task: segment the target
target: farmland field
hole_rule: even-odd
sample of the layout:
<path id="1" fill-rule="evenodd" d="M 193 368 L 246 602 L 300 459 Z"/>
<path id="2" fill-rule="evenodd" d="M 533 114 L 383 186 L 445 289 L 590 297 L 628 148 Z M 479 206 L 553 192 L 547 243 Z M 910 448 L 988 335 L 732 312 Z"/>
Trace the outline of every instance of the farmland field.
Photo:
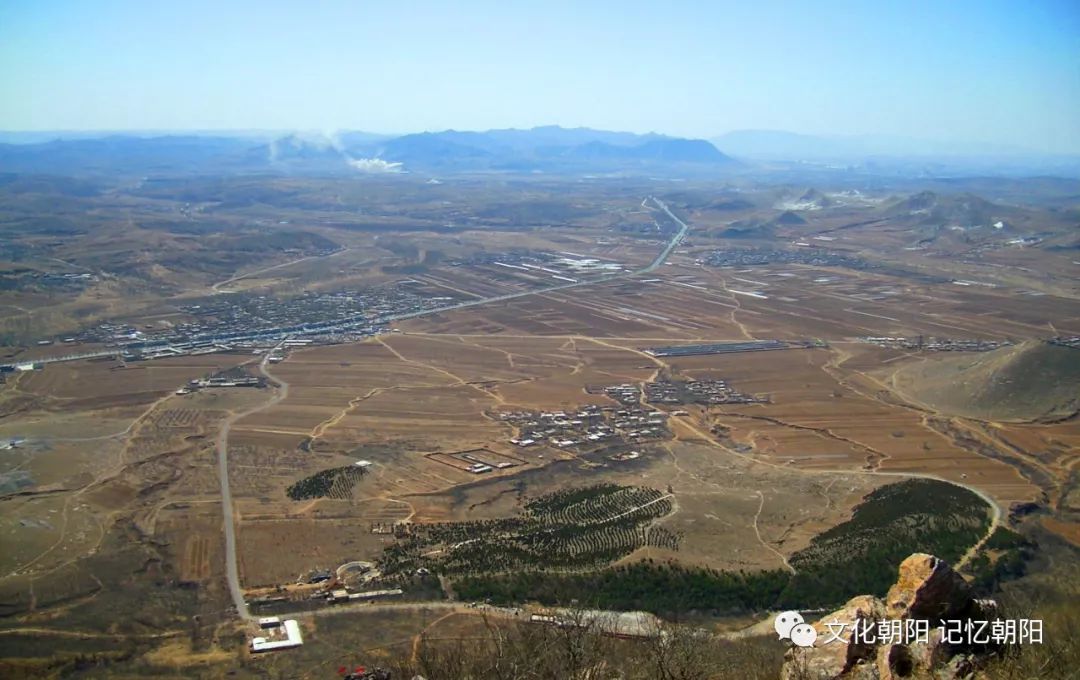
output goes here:
<path id="1" fill-rule="evenodd" d="M 135 261 L 76 300 L 0 290 L 10 336 L 0 396 L 0 467 L 0 631 L 43 628 L 83 635 L 108 617 L 110 635 L 127 636 L 142 668 L 213 672 L 240 663 L 288 678 L 317 654 L 346 658 L 334 645 L 357 642 L 330 620 L 367 621 L 384 611 L 386 644 L 410 646 L 420 630 L 475 629 L 481 616 L 461 600 L 494 598 L 510 608 L 568 604 L 557 592 L 595 594 L 599 605 L 642 607 L 720 628 L 739 627 L 773 606 L 840 603 L 852 588 L 880 589 L 905 545 L 919 543 L 959 561 L 997 529 L 1037 532 L 1076 545 L 1080 518 L 1077 416 L 989 418 L 953 406 L 960 397 L 928 378 L 974 363 L 975 351 L 931 351 L 935 338 L 1002 344 L 994 362 L 1037 361 L 1051 337 L 1080 335 L 1080 289 L 1058 250 L 1050 252 L 1046 272 L 998 267 L 1009 259 L 994 249 L 961 256 L 943 239 L 938 250 L 905 250 L 906 218 L 879 217 L 896 230 L 859 227 L 881 204 L 837 205 L 776 226 L 768 238 L 725 237 L 732 221 L 774 214 L 777 188 L 746 189 L 747 208 L 717 209 L 711 184 L 567 183 L 536 177 L 511 190 L 477 178 L 453 187 L 373 178 L 363 198 L 336 180 L 295 179 L 270 182 L 262 199 L 297 191 L 320 208 L 218 207 L 235 230 L 257 218 L 291 247 L 263 254 L 250 239 L 237 246 L 239 264 L 191 266 L 207 253 L 196 249 L 151 269 L 152 282 L 126 296 L 109 287 L 147 275 Z M 243 612 L 299 615 L 310 641 L 290 662 L 250 656 L 245 643 L 256 631 Z M 196 325 L 218 334 L 184 357 L 113 351 L 118 336 L 168 337 Z M 625 595 L 630 583 L 662 584 L 710 594 L 709 604 Z M 814 578 L 856 552 L 868 566 L 859 579 L 814 590 Z M 766 351 L 699 352 L 694 346 L 781 340 Z M 357 324 L 328 334 L 311 331 L 323 312 Z M 55 311 L 25 324 L 17 309 L 49 298 Z M 230 334 L 287 324 L 289 333 L 235 342 Z M 91 247 L 84 256 L 63 248 L 55 254 L 94 268 L 102 255 Z M 1032 207 L 1046 231 L 1059 228 L 1059 217 Z M 64 656 L 73 663 L 86 648 L 64 637 Z M 725 398 L 709 399 L 689 386 L 723 386 Z M 79 349 L 99 356 L 34 365 Z M 338 212 L 338 201 L 363 203 L 368 214 Z M 791 243 L 826 237 L 809 256 Z M 680 228 L 659 201 L 688 225 L 684 241 L 673 241 Z M 0 657 L 23 638 L 0 634 Z M 898 498 L 923 504 L 897 515 Z M 375 604 L 341 601 L 374 592 Z M 653 266 L 666 242 L 677 247 Z M 178 249 L 176 234 L 157 236 Z"/>

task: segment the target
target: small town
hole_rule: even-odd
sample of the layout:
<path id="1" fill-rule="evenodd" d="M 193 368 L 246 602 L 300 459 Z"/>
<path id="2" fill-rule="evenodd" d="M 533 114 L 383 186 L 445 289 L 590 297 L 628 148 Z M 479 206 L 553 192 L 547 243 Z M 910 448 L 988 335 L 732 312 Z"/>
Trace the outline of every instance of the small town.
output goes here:
<path id="1" fill-rule="evenodd" d="M 355 333 L 370 333 L 380 326 L 383 318 L 445 306 L 456 299 L 448 296 L 427 296 L 417 292 L 412 280 L 403 280 L 383 287 L 322 293 L 307 292 L 290 299 L 267 295 L 225 294 L 179 307 L 179 311 L 190 320 L 165 326 L 147 324 L 140 328 L 131 325 L 104 323 L 67 338 L 63 342 L 93 343 L 126 348 L 133 352 L 149 353 L 164 346 L 183 348 L 215 343 L 238 345 L 260 338 L 285 333 L 309 335 Z"/>
<path id="2" fill-rule="evenodd" d="M 383 287 L 327 293 L 305 293 L 289 299 L 262 295 L 225 294 L 180 307 L 181 315 L 192 320 L 167 324 L 144 324 L 140 327 L 124 323 L 104 322 L 75 334 L 37 341 L 39 347 L 57 343 L 71 346 L 71 354 L 17 362 L 0 366 L 2 373 L 17 370 L 40 370 L 46 363 L 111 356 L 130 362 L 252 349 L 257 355 L 280 346 L 285 348 L 352 342 L 392 330 L 388 324 L 393 320 L 449 306 L 460 301 L 454 297 L 425 295 L 415 290 L 417 282 L 407 278 Z M 92 345 L 105 348 L 80 350 L 77 345 Z"/>

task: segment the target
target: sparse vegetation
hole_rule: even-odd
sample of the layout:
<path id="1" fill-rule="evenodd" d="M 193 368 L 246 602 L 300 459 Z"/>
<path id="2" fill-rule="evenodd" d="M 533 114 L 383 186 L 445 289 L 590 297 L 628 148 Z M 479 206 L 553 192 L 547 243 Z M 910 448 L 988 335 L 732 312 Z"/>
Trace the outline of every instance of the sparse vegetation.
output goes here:
<path id="1" fill-rule="evenodd" d="M 671 513 L 672 500 L 661 491 L 645 487 L 625 487 L 609 483 L 557 491 L 529 500 L 519 515 L 502 519 L 464 522 L 409 525 L 399 528 L 398 541 L 386 549 L 381 561 L 383 572 L 389 574 L 412 571 L 421 566 L 442 574 L 494 573 L 525 568 L 581 568 L 605 565 L 643 546 L 650 545 L 677 550 L 680 536 L 662 527 L 651 526 L 651 521 Z"/>
<path id="2" fill-rule="evenodd" d="M 740 641 L 729 641 L 704 637 L 692 629 L 666 625 L 656 632 L 664 634 L 652 640 L 618 640 L 604 635 L 594 627 L 579 621 L 577 625 L 560 627 L 535 625 L 495 626 L 489 622 L 480 636 L 464 640 L 441 640 L 421 635 L 412 659 L 397 657 L 379 665 L 389 670 L 393 679 L 419 676 L 432 680 L 529 680 L 535 678 L 588 678 L 592 680 L 701 680 L 706 678 L 752 680 L 774 680 L 785 648 L 770 638 L 756 638 Z M 577 618 L 574 612 L 569 612 L 570 619 Z"/>
<path id="3" fill-rule="evenodd" d="M 900 391 L 944 414 L 995 420 L 1030 420 L 1068 417 L 1080 410 L 1080 365 L 1074 348 L 1039 341 L 1004 347 L 989 352 L 940 357 L 930 361 L 911 365 L 896 373 L 894 381 Z"/>
<path id="4" fill-rule="evenodd" d="M 519 572 L 511 574 L 470 576 L 455 585 L 462 597 L 508 603 L 534 600 L 542 603 L 568 605 L 575 601 L 599 608 L 640 609 L 670 615 L 693 610 L 726 613 L 782 607 L 801 608 L 836 605 L 859 593 L 883 595 L 895 579 L 896 565 L 911 552 L 927 552 L 955 561 L 986 531 L 989 521 L 986 505 L 977 495 L 954 485 L 930 480 L 910 480 L 883 487 L 869 494 L 850 520 L 815 537 L 807 548 L 795 554 L 790 561 L 797 574 L 781 571 L 732 572 L 647 562 L 589 573 Z"/>
<path id="5" fill-rule="evenodd" d="M 1075 485 L 1067 480 L 1073 438 L 1076 362 L 1064 347 L 1037 344 L 1051 334 L 1076 335 L 1069 306 L 1076 248 L 1073 184 L 1052 186 L 1040 206 L 1022 205 L 1048 181 L 952 180 L 940 195 L 884 198 L 917 187 L 860 182 L 858 193 L 757 186 L 749 174 L 738 186 L 602 179 L 568 182 L 553 175 L 459 181 L 410 172 L 395 176 L 174 176 L 175 168 L 141 169 L 124 161 L 124 176 L 75 181 L 10 173 L 1 176 L 0 338 L 6 362 L 210 329 L 215 336 L 425 309 L 590 277 L 589 257 L 631 272 L 650 264 L 677 228 L 645 196 L 666 200 L 691 228 L 666 267 L 600 284 L 418 316 L 368 343 L 337 336 L 274 352 L 269 389 L 174 393 L 191 379 L 209 375 L 255 375 L 269 336 L 226 352 L 207 344 L 197 355 L 148 361 L 73 361 L 1 377 L 2 435 L 28 438 L 3 456 L 5 577 L 0 580 L 0 675 L 80 673 L 97 677 L 222 675 L 294 677 L 320 673 L 343 639 L 320 619 L 301 649 L 271 658 L 243 656 L 247 636 L 229 605 L 215 440 L 221 420 L 287 391 L 283 403 L 237 420 L 226 446 L 236 513 L 240 587 L 277 597 L 280 612 L 326 606 L 291 585 L 297 574 L 382 555 L 380 586 L 404 588 L 403 607 L 385 616 L 401 627 L 377 643 L 404 640 L 394 679 L 556 677 L 775 678 L 783 646 L 772 639 L 735 644 L 676 635 L 668 647 L 516 625 L 466 640 L 437 638 L 478 621 L 474 609 L 429 629 L 447 603 L 412 619 L 420 600 L 445 598 L 444 585 L 460 600 L 642 609 L 689 619 L 838 604 L 854 593 L 883 593 L 899 559 L 918 549 L 956 560 L 986 531 L 985 505 L 963 489 L 936 482 L 897 483 L 868 495 L 847 522 L 852 503 L 882 479 L 845 472 L 885 467 L 961 475 L 995 497 L 1033 501 L 1022 535 L 1000 527 L 965 569 L 979 593 L 998 596 L 1043 574 L 1050 539 L 1029 527 L 1045 520 L 1071 538 Z M 663 437 L 553 449 L 547 425 L 527 447 L 507 443 L 512 428 L 488 416 L 506 406 L 537 413 L 611 401 L 585 386 L 676 382 Z M 840 343 L 806 357 L 754 356 L 678 359 L 642 356 L 641 349 L 664 343 L 761 337 L 842 339 L 863 335 L 940 333 L 945 322 L 977 338 L 1010 336 L 1017 353 L 926 360 L 921 385 L 906 385 L 916 362 L 888 348 Z M 1009 651 L 992 677 L 1046 677 L 1077 665 L 1076 624 L 1053 599 L 1027 614 L 1048 617 L 1046 646 Z M 773 403 L 708 405 L 686 385 L 727 380 Z M 980 408 L 1053 415 L 1055 422 L 984 424 L 963 415 L 972 397 Z M 363 614 L 343 613 L 350 654 L 373 644 Z M 788 557 L 799 573 L 783 571 L 768 544 L 788 554 L 809 525 L 823 531 L 806 549 Z M 955 193 L 992 186 L 997 202 L 957 211 Z M 461 451 L 513 464 L 473 475 Z M 926 223 L 1002 218 L 1004 227 Z M 931 411 L 919 415 L 900 402 L 909 393 Z M 349 460 L 371 459 L 373 475 L 348 465 Z M 636 394 L 615 410 L 641 407 Z M 411 659 L 413 635 L 427 629 Z M 886 383 L 870 390 L 863 373 Z"/>

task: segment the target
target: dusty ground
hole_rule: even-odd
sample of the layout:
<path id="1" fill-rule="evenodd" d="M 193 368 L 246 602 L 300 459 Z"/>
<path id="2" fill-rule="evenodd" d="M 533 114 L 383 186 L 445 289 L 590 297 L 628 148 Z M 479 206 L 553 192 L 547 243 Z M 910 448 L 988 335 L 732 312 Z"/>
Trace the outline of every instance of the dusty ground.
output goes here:
<path id="1" fill-rule="evenodd" d="M 377 556 L 389 537 L 377 531 L 398 521 L 441 521 L 497 517 L 518 511 L 522 497 L 600 480 L 670 489 L 677 509 L 659 522 L 683 535 L 679 552 L 644 549 L 627 560 L 647 556 L 730 569 L 776 568 L 817 533 L 843 519 L 867 491 L 908 474 L 930 474 L 980 489 L 1006 510 L 1015 502 L 1036 500 L 1061 513 L 1042 522 L 1050 530 L 1076 543 L 1080 497 L 1074 488 L 1080 436 L 1076 418 L 1051 423 L 999 422 L 938 413 L 893 391 L 882 373 L 923 361 L 922 357 L 855 342 L 862 335 L 937 335 L 1024 340 L 1080 332 L 1080 306 L 1062 290 L 1036 296 L 858 271 L 794 265 L 719 269 L 696 264 L 705 236 L 648 276 L 434 315 L 397 324 L 399 331 L 357 344 L 299 350 L 269 370 L 290 387 L 287 399 L 236 422 L 229 438 L 230 483 L 237 513 L 241 576 L 250 589 L 292 582 L 309 570 Z M 172 394 L 189 379 L 252 360 L 250 355 L 213 355 L 119 367 L 115 362 L 76 362 L 9 379 L 0 389 L 0 438 L 27 437 L 21 448 L 0 451 L 0 597 L 14 629 L 60 624 L 85 633 L 99 620 L 115 621 L 115 634 L 156 636 L 144 663 L 188 674 L 237 658 L 253 672 L 328 673 L 411 643 L 418 629 L 469 628 L 476 620 L 436 609 L 376 616 L 360 614 L 306 620 L 311 642 L 287 660 L 236 654 L 242 643 L 228 608 L 214 439 L 224 417 L 269 401 L 271 389 Z M 585 387 L 650 380 L 661 371 L 688 378 L 723 378 L 744 392 L 769 395 L 769 404 L 693 407 L 671 420 L 675 439 L 643 446 L 643 458 L 629 464 L 584 457 L 544 447 L 521 450 L 508 442 L 513 430 L 490 416 L 497 409 L 553 410 L 613 402 Z M 239 278 L 225 287 L 240 290 L 270 285 L 306 289 L 400 278 L 386 238 L 365 233 L 348 239 L 349 250 L 330 262 L 306 261 Z M 490 251 L 520 247 L 585 252 L 641 267 L 656 253 L 655 243 L 616 236 L 595 245 L 606 223 L 592 217 L 575 227 L 523 233 L 463 231 L 444 256 L 472 252 L 481 240 Z M 411 275 L 427 288 L 472 297 L 526 290 L 536 282 L 491 268 L 442 266 L 436 263 Z M 768 338 L 824 340 L 828 348 L 658 359 L 641 350 L 667 344 Z M 285 489 L 320 470 L 350 465 L 360 458 L 372 462 L 371 471 L 343 499 L 290 500 Z M 448 454 L 482 448 L 521 461 L 514 467 L 479 478 L 446 461 Z M 703 212 L 703 228 L 724 220 Z M 428 233 L 400 237 L 421 246 Z M 113 596 L 127 592 L 138 607 Z M 817 219 L 814 228 L 839 226 Z"/>

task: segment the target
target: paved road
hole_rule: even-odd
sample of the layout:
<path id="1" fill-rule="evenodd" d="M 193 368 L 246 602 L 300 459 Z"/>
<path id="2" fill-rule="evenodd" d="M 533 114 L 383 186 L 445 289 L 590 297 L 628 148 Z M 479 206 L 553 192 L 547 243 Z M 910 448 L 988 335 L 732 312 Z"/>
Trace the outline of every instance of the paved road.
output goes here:
<path id="1" fill-rule="evenodd" d="M 279 386 L 273 398 L 263 404 L 245 411 L 234 414 L 224 421 L 218 435 L 216 443 L 226 545 L 226 574 L 231 597 L 238 615 L 245 619 L 255 619 L 249 612 L 240 581 L 237 554 L 234 510 L 229 483 L 228 460 L 228 436 L 232 425 L 240 419 L 275 405 L 287 397 L 290 384 L 269 374 L 266 369 L 271 352 L 267 352 L 259 365 L 259 370 L 268 378 L 277 382 Z"/>
<path id="2" fill-rule="evenodd" d="M 652 199 L 659 207 L 664 212 L 676 223 L 680 226 L 680 230 L 654 260 L 651 264 L 636 273 L 648 273 L 653 271 L 665 262 L 673 251 L 680 245 L 689 229 L 689 226 L 671 212 L 667 205 L 658 199 L 654 197 Z"/>

